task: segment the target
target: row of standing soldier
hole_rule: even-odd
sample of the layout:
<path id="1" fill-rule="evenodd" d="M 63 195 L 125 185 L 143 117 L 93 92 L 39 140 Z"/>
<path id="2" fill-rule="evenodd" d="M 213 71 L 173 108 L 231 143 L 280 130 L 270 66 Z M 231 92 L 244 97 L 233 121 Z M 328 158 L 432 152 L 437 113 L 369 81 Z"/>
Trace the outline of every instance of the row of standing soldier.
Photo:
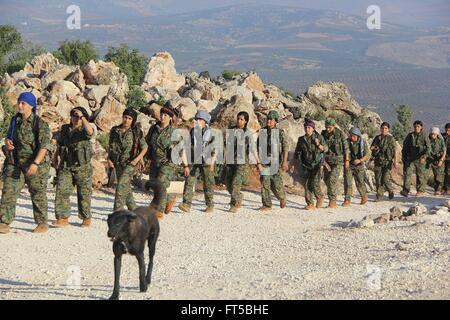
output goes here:
<path id="1" fill-rule="evenodd" d="M 48 231 L 48 205 L 46 187 L 51 161 L 57 172 L 55 205 L 56 227 L 65 227 L 71 214 L 69 198 L 74 184 L 77 189 L 78 213 L 82 227 L 89 227 L 91 223 L 92 170 L 91 161 L 92 152 L 90 141 L 94 131 L 89 122 L 87 112 L 81 106 L 71 110 L 71 124 L 63 125 L 57 136 L 57 150 L 51 160 L 48 151 L 51 147 L 49 126 L 36 113 L 36 99 L 32 93 L 24 92 L 18 98 L 18 114 L 12 118 L 3 149 L 6 155 L 3 173 L 4 184 L 0 208 L 0 233 L 8 233 L 10 225 L 14 219 L 17 199 L 23 186 L 27 183 L 33 205 L 34 218 L 37 226 L 32 232 L 39 233 Z M 348 138 L 338 127 L 333 119 L 326 119 L 326 129 L 321 134 L 316 133 L 314 121 L 305 121 L 305 136 L 299 137 L 290 169 L 300 168 L 304 178 L 306 209 L 310 210 L 323 205 L 324 199 L 320 184 L 323 174 L 327 189 L 330 209 L 336 207 L 337 181 L 343 168 L 344 172 L 345 208 L 351 204 L 353 178 L 361 197 L 361 205 L 368 202 L 365 184 L 365 163 L 370 159 L 369 148 L 359 129 L 351 128 Z M 136 207 L 132 190 L 132 180 L 146 156 L 150 164 L 150 178 L 158 179 L 167 189 L 180 167 L 170 160 L 174 144 L 172 137 L 176 112 L 168 105 L 160 110 L 160 121 L 151 127 L 146 137 L 136 124 L 137 112 L 130 108 L 124 111 L 122 124 L 111 128 L 108 152 L 108 165 L 115 169 L 118 181 L 115 195 L 114 210 L 126 207 L 131 210 Z M 435 189 L 436 195 L 449 188 L 449 158 L 446 150 L 449 146 L 450 124 L 446 124 L 446 132 L 442 138 L 437 128 L 433 128 L 429 137 L 422 132 L 423 124 L 417 120 L 414 124 L 415 130 L 406 137 L 403 148 L 404 184 L 401 194 L 408 197 L 412 168 L 416 171 L 418 196 L 424 192 L 426 168 L 431 167 L 435 178 Z M 391 171 L 397 164 L 394 139 L 389 133 L 389 123 L 382 123 L 380 135 L 376 136 L 370 148 L 373 157 L 377 192 L 376 201 L 382 201 L 385 190 L 394 198 Z M 185 152 L 182 156 L 183 172 L 186 180 L 183 195 L 183 201 L 178 208 L 187 213 L 191 207 L 195 180 L 202 175 L 207 212 L 213 212 L 215 154 L 211 154 L 213 162 L 189 165 Z M 287 202 L 281 173 L 288 170 L 288 145 L 284 133 L 280 130 L 278 149 L 281 166 L 276 173 L 269 175 L 260 175 L 262 202 L 261 210 L 266 211 L 272 209 L 271 192 L 277 197 L 281 208 L 286 207 Z M 245 164 L 226 164 L 226 187 L 231 196 L 229 212 L 237 212 L 242 203 L 241 189 L 250 175 L 249 151 L 247 147 Z M 205 145 L 211 143 L 213 138 L 208 132 L 211 117 L 207 112 L 199 111 L 194 118 L 202 130 Z M 170 212 L 175 204 L 175 197 L 166 194 L 157 210 L 159 219 Z M 268 113 L 266 126 L 268 137 L 279 121 L 279 115 L 275 110 Z M 250 115 L 246 112 L 239 112 L 234 130 L 246 130 Z M 261 174 L 267 164 L 263 165 L 257 153 L 257 166 Z M 194 134 L 192 129 L 190 133 L 193 142 Z M 314 207 L 314 196 L 317 201 Z"/>

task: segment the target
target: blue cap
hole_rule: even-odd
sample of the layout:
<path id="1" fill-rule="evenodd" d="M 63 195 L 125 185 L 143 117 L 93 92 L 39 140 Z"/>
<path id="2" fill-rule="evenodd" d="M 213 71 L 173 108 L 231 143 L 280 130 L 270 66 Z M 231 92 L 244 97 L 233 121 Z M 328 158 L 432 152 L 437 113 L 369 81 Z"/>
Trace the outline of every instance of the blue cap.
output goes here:
<path id="1" fill-rule="evenodd" d="M 21 101 L 25 102 L 31 106 L 32 106 L 34 114 L 35 113 L 36 113 L 37 106 L 36 97 L 30 92 L 24 92 L 20 94 L 18 98 L 18 102 L 22 102 Z"/>
<path id="2" fill-rule="evenodd" d="M 204 111 L 198 111 L 195 116 L 195 119 L 202 119 L 208 124 L 209 124 L 211 120 L 211 116 L 208 112 Z"/>

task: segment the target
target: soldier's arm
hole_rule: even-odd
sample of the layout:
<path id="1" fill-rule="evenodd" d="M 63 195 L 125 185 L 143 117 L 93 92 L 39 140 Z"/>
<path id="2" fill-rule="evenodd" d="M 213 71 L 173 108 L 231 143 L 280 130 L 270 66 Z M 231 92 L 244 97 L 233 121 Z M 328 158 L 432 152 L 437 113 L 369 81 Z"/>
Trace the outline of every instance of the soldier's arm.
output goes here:
<path id="1" fill-rule="evenodd" d="M 364 155 L 362 159 L 360 160 L 363 162 L 367 162 L 370 158 L 370 153 L 368 145 L 366 141 L 364 141 Z"/>
<path id="2" fill-rule="evenodd" d="M 34 164 L 39 165 L 44 159 L 48 151 L 52 147 L 51 144 L 51 135 L 50 130 L 48 125 L 45 121 L 41 121 L 41 123 L 39 127 L 38 139 L 40 148 L 36 157 L 34 160 Z"/>
<path id="3" fill-rule="evenodd" d="M 143 135 L 142 136 L 139 141 L 139 144 L 141 151 L 138 155 L 134 160 L 136 163 L 142 160 L 146 154 L 148 149 L 148 146 Z"/>
<path id="4" fill-rule="evenodd" d="M 287 139 L 286 138 L 284 130 L 281 129 L 280 131 L 280 135 L 282 146 L 282 162 L 287 164 L 288 163 L 289 147 L 289 143 Z"/>

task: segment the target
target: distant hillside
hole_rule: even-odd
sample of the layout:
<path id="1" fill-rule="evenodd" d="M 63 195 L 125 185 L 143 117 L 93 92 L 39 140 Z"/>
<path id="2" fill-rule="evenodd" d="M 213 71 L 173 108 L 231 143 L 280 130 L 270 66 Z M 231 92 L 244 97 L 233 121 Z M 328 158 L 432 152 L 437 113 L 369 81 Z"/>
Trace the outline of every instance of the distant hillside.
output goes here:
<path id="1" fill-rule="evenodd" d="M 2 21 L 15 23 L 24 36 L 51 49 L 55 49 L 60 41 L 69 38 L 91 40 L 103 55 L 109 46 L 114 46 L 124 42 L 150 55 L 159 51 L 170 51 L 177 62 L 177 69 L 183 72 L 195 70 L 209 70 L 214 76 L 226 69 L 255 70 L 268 82 L 273 82 L 298 94 L 306 85 L 318 80 L 341 80 L 349 84 L 350 88 L 360 100 L 378 106 L 382 115 L 391 112 L 390 104 L 395 103 L 409 103 L 418 110 L 422 107 L 413 96 L 422 91 L 420 98 L 428 97 L 427 102 L 432 114 L 438 114 L 449 107 L 446 101 L 450 101 L 450 82 L 437 80 L 448 75 L 450 52 L 450 31 L 445 29 L 437 31 L 420 30 L 383 21 L 382 30 L 367 30 L 365 17 L 328 10 L 305 9 L 291 6 L 267 5 L 237 5 L 179 14 L 163 14 L 167 7 L 157 1 L 139 1 L 121 2 L 113 0 L 99 2 L 77 1 L 81 6 L 89 9 L 83 11 L 83 28 L 78 31 L 71 31 L 65 28 L 65 7 L 70 1 L 63 0 L 52 6 L 45 0 L 41 6 L 36 5 L 32 16 L 27 9 L 25 0 L 7 2 L 6 9 L 0 15 Z M 386 90 L 374 84 L 379 77 L 384 78 L 380 85 L 389 86 Z M 402 77 L 405 72 L 421 80 Z M 18 14 L 4 14 L 16 8 Z M 432 121 L 441 120 L 439 116 L 432 116 Z M 360 83 L 360 77 L 367 79 Z M 395 90 L 388 90 L 393 87 L 399 88 Z"/>

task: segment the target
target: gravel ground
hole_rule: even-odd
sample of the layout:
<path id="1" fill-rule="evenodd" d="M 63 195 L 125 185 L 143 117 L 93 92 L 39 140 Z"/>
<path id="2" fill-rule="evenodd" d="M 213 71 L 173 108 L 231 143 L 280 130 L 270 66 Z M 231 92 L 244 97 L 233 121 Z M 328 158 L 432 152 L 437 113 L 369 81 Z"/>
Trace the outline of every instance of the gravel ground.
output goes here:
<path id="1" fill-rule="evenodd" d="M 349 209 L 304 211 L 304 197 L 289 195 L 288 208 L 281 210 L 276 200 L 272 212 L 262 213 L 254 210 L 260 206 L 259 193 L 246 192 L 243 207 L 237 215 L 226 212 L 229 199 L 225 191 L 218 191 L 215 198 L 217 206 L 213 215 L 205 215 L 202 195 L 197 195 L 190 214 L 182 214 L 178 208 L 161 222 L 161 232 L 156 251 L 153 281 L 147 293 L 138 293 L 138 267 L 135 257 L 123 256 L 120 299 L 450 299 L 450 228 L 440 223 L 449 218 L 425 215 L 419 222 L 392 222 L 367 229 L 347 229 L 342 227 L 351 219 L 359 219 L 369 214 L 388 213 L 391 206 L 398 205 L 405 210 L 413 204 L 414 198 L 399 198 L 379 204 L 372 201 L 362 208 L 357 197 Z M 112 294 L 113 276 L 113 262 L 112 245 L 107 236 L 106 217 L 112 211 L 113 195 L 107 192 L 94 194 L 92 203 L 94 223 L 90 229 L 81 229 L 76 214 L 71 217 L 71 226 L 61 229 L 51 228 L 47 234 L 35 235 L 30 232 L 34 227 L 29 193 L 23 192 L 18 202 L 17 215 L 10 234 L 0 236 L 0 299 L 106 299 Z M 428 196 L 420 201 L 429 207 L 443 203 L 443 198 Z M 135 193 L 139 206 L 149 203 L 149 195 Z M 53 219 L 53 192 L 49 191 L 50 203 L 49 218 Z M 75 197 L 72 197 L 72 205 L 75 213 Z"/>

